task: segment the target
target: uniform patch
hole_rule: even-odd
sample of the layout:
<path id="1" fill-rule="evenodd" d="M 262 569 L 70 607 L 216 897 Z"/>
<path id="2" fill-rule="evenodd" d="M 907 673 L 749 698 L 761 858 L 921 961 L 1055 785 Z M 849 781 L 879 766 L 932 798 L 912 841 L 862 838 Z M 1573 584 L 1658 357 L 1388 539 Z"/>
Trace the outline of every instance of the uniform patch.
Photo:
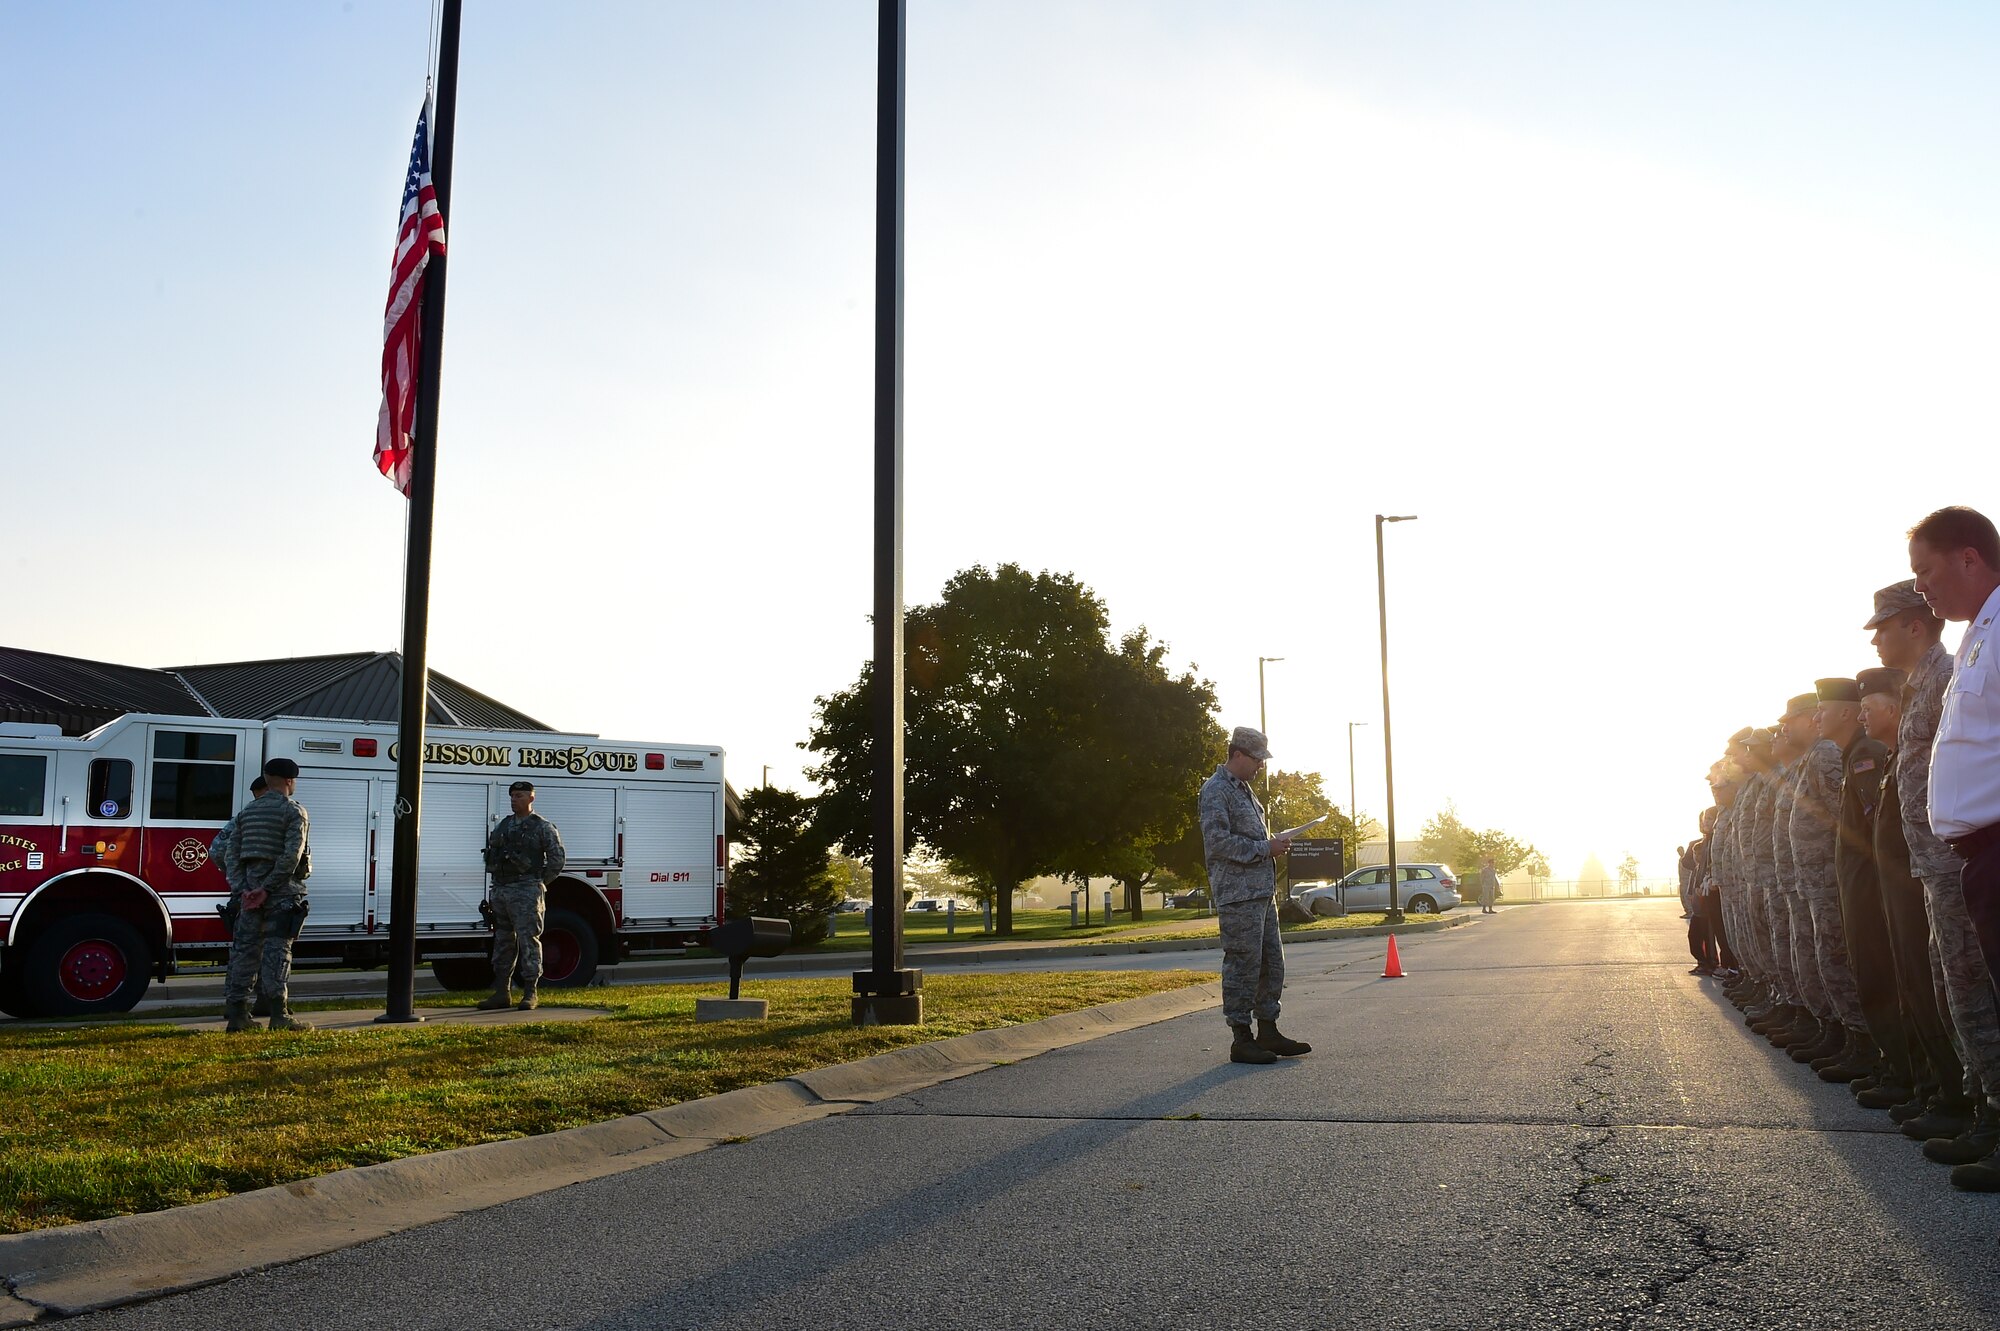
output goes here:
<path id="1" fill-rule="evenodd" d="M 1874 759 L 1865 759 L 1856 762 L 1850 770 L 1854 773 L 1860 773 L 1875 770 L 1876 764 Z"/>

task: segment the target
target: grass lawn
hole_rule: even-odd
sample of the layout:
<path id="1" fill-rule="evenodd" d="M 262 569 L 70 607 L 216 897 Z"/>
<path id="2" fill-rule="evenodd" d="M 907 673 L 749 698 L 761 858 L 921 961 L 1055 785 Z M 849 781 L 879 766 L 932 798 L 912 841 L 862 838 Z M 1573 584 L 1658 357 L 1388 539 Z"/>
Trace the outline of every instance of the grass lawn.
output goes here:
<path id="1" fill-rule="evenodd" d="M 398 1027 L 325 1033 L 233 1036 L 144 1023 L 0 1031 L 0 1233 L 182 1205 L 366 1163 L 572 1127 L 757 1084 L 892 1049 L 1212 980 L 1212 973 L 1164 972 L 930 976 L 924 1026 L 855 1028 L 850 1023 L 851 976 L 745 982 L 744 995 L 770 1000 L 769 1023 L 694 1023 L 695 989 L 680 984 L 557 991 L 555 1004 L 606 1008 L 612 1015 L 590 1021 L 489 1027 Z M 470 1005 L 479 994 L 424 1001 L 426 1007 Z"/>

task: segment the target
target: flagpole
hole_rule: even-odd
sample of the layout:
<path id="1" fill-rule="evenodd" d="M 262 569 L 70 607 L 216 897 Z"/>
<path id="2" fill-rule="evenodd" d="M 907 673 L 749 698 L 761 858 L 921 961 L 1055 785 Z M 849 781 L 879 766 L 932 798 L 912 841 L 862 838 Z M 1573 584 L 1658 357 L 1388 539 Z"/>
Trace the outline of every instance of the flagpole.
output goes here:
<path id="1" fill-rule="evenodd" d="M 904 772 L 904 609 L 902 595 L 903 442 L 902 431 L 903 371 L 905 0 L 878 0 L 876 229 L 875 236 L 874 664 L 870 710 L 873 749 L 870 792 L 873 929 L 870 970 L 854 973 L 853 1021 L 856 1025 L 921 1024 L 923 1011 L 922 971 L 904 966 L 903 938 Z"/>
<path id="2" fill-rule="evenodd" d="M 394 1023 L 422 1021 L 414 1011 L 415 929 L 425 731 L 428 702 L 427 639 L 438 419 L 448 258 L 445 253 L 433 253 L 428 260 L 421 309 L 420 360 L 412 441 L 403 625 L 402 680 L 390 912 L 390 947 L 385 1014 L 377 1020 Z M 431 146 L 431 177 L 440 219 L 450 237 L 450 202 L 461 7 L 461 0 L 444 0 Z"/>

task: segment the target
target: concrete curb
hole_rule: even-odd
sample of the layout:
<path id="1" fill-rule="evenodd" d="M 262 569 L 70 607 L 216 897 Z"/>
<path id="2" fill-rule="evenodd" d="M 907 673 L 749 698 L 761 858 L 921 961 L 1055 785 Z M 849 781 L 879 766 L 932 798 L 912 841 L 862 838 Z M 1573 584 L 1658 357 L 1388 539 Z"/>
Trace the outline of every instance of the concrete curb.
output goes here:
<path id="1" fill-rule="evenodd" d="M 1026 1023 L 910 1047 L 767 1084 L 570 1130 L 490 1143 L 346 1170 L 176 1209 L 0 1237 L 0 1276 L 11 1296 L 0 1305 L 0 1327 L 15 1327 L 151 1299 L 352 1246 L 441 1219 L 691 1154 L 884 1100 L 1008 1062 L 1220 1005 L 1219 985 L 1202 984 Z"/>

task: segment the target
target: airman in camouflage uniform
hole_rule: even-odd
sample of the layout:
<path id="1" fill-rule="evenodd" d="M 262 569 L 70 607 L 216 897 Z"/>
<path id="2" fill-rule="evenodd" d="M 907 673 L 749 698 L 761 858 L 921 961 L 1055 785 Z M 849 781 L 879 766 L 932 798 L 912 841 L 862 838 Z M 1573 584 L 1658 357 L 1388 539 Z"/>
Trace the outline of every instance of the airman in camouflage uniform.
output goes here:
<path id="1" fill-rule="evenodd" d="M 1897 788 L 1912 870 L 1922 883 L 1931 930 L 1932 960 L 1938 983 L 1944 992 L 1958 1051 L 1966 1070 L 1965 1095 L 1975 1101 L 1984 1099 L 1988 1118 L 2000 1109 L 2000 1006 L 1966 906 L 1960 882 L 1961 858 L 1931 830 L 1929 815 L 1929 760 L 1953 667 L 1952 659 L 1934 639 L 1910 669 L 1905 688 L 1895 756 Z M 1950 1107 L 1934 1121 L 1930 1114 L 1906 1124 L 1906 1131 L 1936 1129 L 1936 1135 L 1958 1135 L 1943 1131 L 1952 1121 L 1965 1122 L 1962 1110 L 1954 1115 Z"/>
<path id="2" fill-rule="evenodd" d="M 1273 838 L 1249 783 L 1270 757 L 1266 736 L 1251 727 L 1236 727 L 1230 739 L 1226 762 L 1200 788 L 1198 806 L 1205 861 L 1224 951 L 1222 981 L 1224 1017 L 1232 1032 L 1231 1062 L 1270 1064 L 1278 1057 L 1310 1053 L 1310 1045 L 1284 1037 L 1277 1027 L 1284 977 L 1283 957 L 1275 899 L 1275 861 L 1290 849 L 1289 838 Z M 1260 1026 L 1254 1037 L 1250 1028 L 1253 1012 Z"/>
<path id="3" fill-rule="evenodd" d="M 511 982 L 518 966 L 524 992 L 518 1008 L 530 1011 L 538 1006 L 538 985 L 542 972 L 542 936 L 546 907 L 546 885 L 556 880 L 567 860 L 555 825 L 533 812 L 534 784 L 525 780 L 513 782 L 509 789 L 512 811 L 491 832 L 484 856 L 493 878 L 491 901 L 496 924 L 493 949 L 494 993 L 476 1006 L 485 1011 L 512 1007 Z"/>
<path id="4" fill-rule="evenodd" d="M 1773 806 L 1773 842 L 1783 930 L 1777 944 L 1786 954 L 1795 987 L 1793 997 L 1799 1011 L 1789 1027 L 1773 1034 L 1781 1045 L 1813 1044 L 1824 1034 L 1820 1024 L 1831 1017 L 1831 1007 L 1819 975 L 1809 907 L 1791 833 L 1793 816 L 1813 737 L 1809 735 L 1807 718 L 1818 700 L 1812 694 L 1793 697 L 1781 726 L 1785 744 L 1778 791 Z"/>
<path id="5" fill-rule="evenodd" d="M 1823 734 L 1830 694 L 1841 695 L 1833 701 L 1843 710 L 1858 703 L 1853 679 L 1818 681 L 1811 714 L 1815 737 L 1803 763 L 1793 806 L 1791 826 L 1793 863 L 1809 911 L 1814 959 L 1828 1006 L 1820 1015 L 1835 1026 L 1809 1056 L 1819 1058 L 1850 1050 L 1867 1026 L 1850 964 L 1841 906 L 1836 862 L 1845 760 L 1839 743 Z"/>
<path id="6" fill-rule="evenodd" d="M 1758 766 L 1759 785 L 1749 815 L 1746 831 L 1745 861 L 1753 916 L 1752 929 L 1768 1003 L 1753 1013 L 1753 1020 L 1761 1019 L 1777 1009 L 1797 1003 L 1797 986 L 1789 961 L 1789 949 L 1778 947 L 1778 939 L 1789 937 L 1788 915 L 1778 894 L 1775 841 L 1775 805 L 1784 775 L 1773 754 L 1775 738 L 1769 730 L 1757 730 L 1748 749 L 1753 766 Z"/>
<path id="7" fill-rule="evenodd" d="M 236 920 L 241 911 L 241 898 L 244 891 L 240 866 L 236 859 L 237 818 L 233 816 L 217 833 L 210 846 L 210 857 L 224 877 L 230 888 L 230 895 L 226 905 L 217 909 L 233 939 Z M 250 791 L 253 802 L 268 790 L 268 780 L 260 773 L 251 783 Z M 253 999 L 252 1016 L 268 1016 L 268 1006 L 260 995 Z M 258 993 L 254 978 L 251 987 L 253 994 Z"/>
<path id="8" fill-rule="evenodd" d="M 294 943 L 307 912 L 305 883 L 311 872 L 307 812 L 292 796 L 300 769 L 290 759 L 276 758 L 264 764 L 267 792 L 235 815 L 232 844 L 226 851 L 225 875 L 242 887 L 224 992 L 228 1031 L 250 1030 L 249 996 L 253 978 L 270 1006 L 270 1030 L 310 1030 L 309 1026 L 293 1018 L 288 1007 L 288 985 Z"/>

